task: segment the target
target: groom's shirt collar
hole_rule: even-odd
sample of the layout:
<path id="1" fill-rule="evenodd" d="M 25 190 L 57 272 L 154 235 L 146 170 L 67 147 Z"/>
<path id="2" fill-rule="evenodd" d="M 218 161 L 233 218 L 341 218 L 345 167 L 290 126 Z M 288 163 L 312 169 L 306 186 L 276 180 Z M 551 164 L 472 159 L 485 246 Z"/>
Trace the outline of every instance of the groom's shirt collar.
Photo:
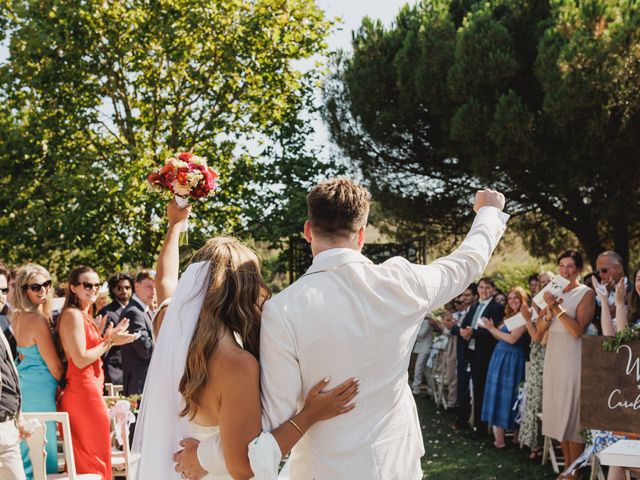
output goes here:
<path id="1" fill-rule="evenodd" d="M 356 252 L 355 250 L 348 248 L 340 247 L 336 247 L 338 248 L 333 248 L 325 250 L 314 256 L 313 263 L 315 263 L 319 261 L 323 261 L 329 258 L 345 253 Z"/>
<path id="2" fill-rule="evenodd" d="M 346 264 L 357 263 L 372 263 L 372 262 L 356 250 L 348 248 L 331 248 L 333 249 L 326 250 L 314 256 L 313 262 L 311 266 L 304 275 L 306 275 L 334 269 Z"/>

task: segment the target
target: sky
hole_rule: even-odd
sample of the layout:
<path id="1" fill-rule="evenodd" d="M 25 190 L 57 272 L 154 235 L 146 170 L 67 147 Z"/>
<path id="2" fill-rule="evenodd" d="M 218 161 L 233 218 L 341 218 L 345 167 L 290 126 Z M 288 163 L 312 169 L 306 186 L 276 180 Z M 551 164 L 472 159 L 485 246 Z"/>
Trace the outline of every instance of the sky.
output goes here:
<path id="1" fill-rule="evenodd" d="M 342 24 L 339 30 L 334 31 L 328 40 L 329 45 L 332 50 L 339 48 L 350 49 L 351 32 L 359 27 L 363 17 L 368 16 L 373 19 L 380 20 L 387 26 L 391 23 L 402 6 L 408 3 L 413 4 L 416 0 L 316 0 L 319 7 L 324 10 L 328 18 L 339 17 L 342 19 Z"/>

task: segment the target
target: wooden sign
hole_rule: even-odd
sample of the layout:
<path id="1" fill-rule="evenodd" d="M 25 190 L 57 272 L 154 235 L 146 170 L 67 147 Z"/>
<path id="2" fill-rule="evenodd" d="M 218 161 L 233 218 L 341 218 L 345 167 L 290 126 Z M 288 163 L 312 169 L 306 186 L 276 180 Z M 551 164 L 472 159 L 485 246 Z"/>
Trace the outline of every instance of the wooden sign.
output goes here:
<path id="1" fill-rule="evenodd" d="M 581 386 L 580 418 L 582 428 L 626 432 L 640 432 L 640 339 L 621 346 L 616 350 L 605 353 L 601 345 L 608 337 L 602 337 L 584 336 L 582 341 Z"/>

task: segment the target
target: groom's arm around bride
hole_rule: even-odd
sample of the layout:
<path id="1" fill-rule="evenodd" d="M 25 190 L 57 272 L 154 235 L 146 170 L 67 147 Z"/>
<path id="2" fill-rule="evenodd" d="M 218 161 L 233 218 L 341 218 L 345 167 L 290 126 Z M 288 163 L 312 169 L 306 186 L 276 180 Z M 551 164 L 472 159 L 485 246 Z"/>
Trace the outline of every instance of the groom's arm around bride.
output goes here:
<path id="1" fill-rule="evenodd" d="M 365 229 L 369 208 L 369 194 L 364 188 L 348 180 L 336 179 L 317 185 L 308 196 L 308 220 L 305 225 L 305 237 L 311 245 L 314 261 L 304 276 L 265 304 L 261 324 L 261 352 L 263 429 L 270 430 L 295 414 L 309 389 L 325 374 L 337 379 L 355 376 L 361 381 L 358 408 L 347 414 L 315 425 L 291 452 L 290 480 L 360 478 L 410 480 L 422 479 L 420 458 L 424 452 L 416 408 L 407 380 L 407 370 L 412 347 L 425 314 L 460 294 L 473 280 L 480 276 L 504 231 L 508 216 L 502 213 L 504 198 L 500 193 L 490 190 L 478 191 L 474 208 L 477 214 L 468 236 L 452 254 L 425 265 L 415 265 L 398 256 L 378 266 L 359 253 L 365 241 Z"/>

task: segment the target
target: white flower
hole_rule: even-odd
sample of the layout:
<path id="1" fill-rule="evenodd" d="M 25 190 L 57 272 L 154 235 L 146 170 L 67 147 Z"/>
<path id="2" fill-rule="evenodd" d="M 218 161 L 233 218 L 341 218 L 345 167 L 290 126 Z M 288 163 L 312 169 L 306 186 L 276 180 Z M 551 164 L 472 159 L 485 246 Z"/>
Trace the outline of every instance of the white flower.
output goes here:
<path id="1" fill-rule="evenodd" d="M 198 165 L 206 166 L 207 164 L 206 159 L 203 157 L 197 156 L 193 156 L 190 160 L 191 163 Z"/>
<path id="2" fill-rule="evenodd" d="M 184 168 L 188 168 L 188 163 L 181 160 L 176 159 L 174 163 L 174 168 L 178 169 L 184 167 Z"/>
<path id="3" fill-rule="evenodd" d="M 187 181 L 191 188 L 195 188 L 203 177 L 203 176 L 202 172 L 198 170 L 190 171 L 187 175 Z"/>
<path id="4" fill-rule="evenodd" d="M 175 195 L 181 196 L 185 197 L 189 195 L 191 188 L 189 185 L 180 185 L 177 180 L 176 180 L 172 182 L 173 191 Z"/>

